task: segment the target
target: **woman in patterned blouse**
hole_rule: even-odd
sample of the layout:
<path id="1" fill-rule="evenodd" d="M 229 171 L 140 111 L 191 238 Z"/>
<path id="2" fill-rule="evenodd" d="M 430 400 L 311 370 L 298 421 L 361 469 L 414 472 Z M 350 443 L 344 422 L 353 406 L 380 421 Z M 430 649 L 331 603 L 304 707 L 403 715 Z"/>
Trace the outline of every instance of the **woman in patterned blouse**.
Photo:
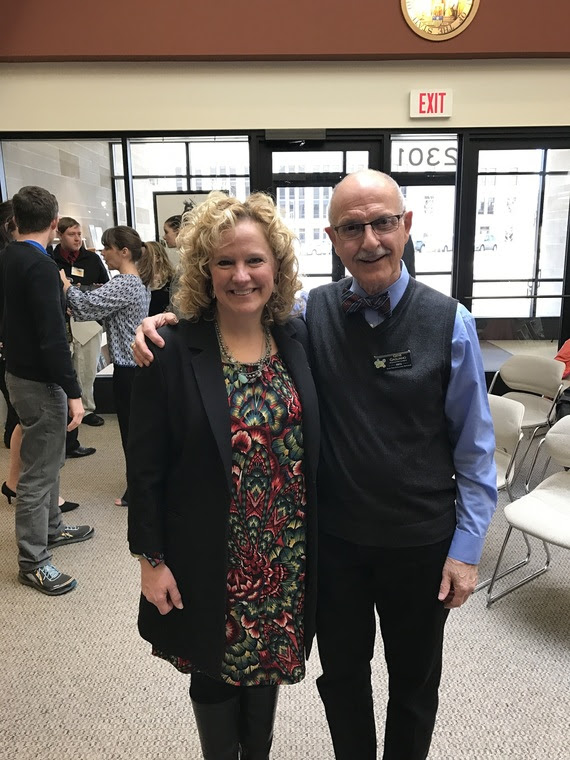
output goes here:
<path id="1" fill-rule="evenodd" d="M 101 320 L 106 332 L 109 353 L 113 366 L 113 392 L 122 445 L 125 456 L 129 429 L 130 411 L 130 399 L 135 367 L 131 346 L 137 326 L 148 313 L 150 298 L 148 282 L 142 280 L 137 267 L 143 255 L 143 245 L 139 235 L 134 229 L 126 226 L 119 226 L 105 230 L 102 236 L 103 256 L 109 269 L 120 272 L 101 287 L 88 291 L 83 291 L 73 286 L 61 269 L 60 274 L 67 297 L 67 302 L 75 321 Z M 116 506 L 128 506 L 128 486 L 122 497 L 114 501 Z"/>
<path id="2" fill-rule="evenodd" d="M 128 457 L 129 487 L 129 543 L 141 566 L 141 599 L 138 629 L 156 654 L 191 676 L 190 691 L 204 758 L 265 760 L 270 755 L 278 685 L 298 683 L 305 675 L 305 660 L 314 634 L 316 537 L 315 484 L 319 429 L 316 394 L 301 341 L 307 335 L 303 321 L 289 318 L 299 286 L 292 233 L 284 226 L 270 197 L 255 193 L 245 203 L 216 192 L 185 216 L 177 241 L 181 256 L 180 286 L 176 296 L 183 321 L 161 330 L 165 348 L 155 350 L 153 364 L 136 372 Z"/>

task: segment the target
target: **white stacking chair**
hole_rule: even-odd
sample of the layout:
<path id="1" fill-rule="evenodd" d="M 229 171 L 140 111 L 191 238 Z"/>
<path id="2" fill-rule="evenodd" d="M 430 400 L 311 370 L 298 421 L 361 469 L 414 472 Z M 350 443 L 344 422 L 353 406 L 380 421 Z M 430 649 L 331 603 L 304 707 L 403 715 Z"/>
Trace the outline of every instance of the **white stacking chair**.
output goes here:
<path id="1" fill-rule="evenodd" d="M 530 439 L 521 461 L 522 464 L 539 430 L 550 427 L 554 421 L 556 402 L 562 390 L 562 376 L 565 367 L 563 363 L 554 359 L 537 356 L 518 354 L 507 359 L 495 374 L 488 392 L 492 393 L 496 381 L 499 376 L 510 390 L 504 394 L 505 397 L 518 401 L 524 405 L 525 411 L 522 427 L 523 431 L 531 431 Z"/>
<path id="2" fill-rule="evenodd" d="M 523 438 L 522 425 L 525 409 L 524 404 L 504 396 L 489 395 L 488 399 L 494 428 L 496 446 L 494 456 L 497 474 L 497 491 L 506 491 L 509 501 L 513 500 L 511 487 L 516 474 L 515 468 L 516 456 Z M 489 585 L 491 581 L 491 577 L 479 582 L 475 589 L 476 592 Z M 508 571 L 510 572 L 527 563 L 523 562 Z M 528 556 L 530 556 L 530 546 L 528 546 Z"/>
<path id="3" fill-rule="evenodd" d="M 509 525 L 487 593 L 487 606 L 547 571 L 550 565 L 551 559 L 549 544 L 555 545 L 570 549 L 570 470 L 564 470 L 551 475 L 542 481 L 530 492 L 508 504 L 503 511 Z M 505 571 L 501 571 L 501 565 L 506 548 L 513 529 L 521 530 L 523 535 L 535 537 L 542 542 L 545 553 L 545 562 L 540 568 L 529 573 L 524 577 L 498 593 L 493 593 L 496 582 L 530 560 L 530 547 L 527 539 L 528 558 Z M 570 416 L 566 416 L 551 426 L 541 442 L 533 459 L 531 472 L 535 467 L 539 451 L 545 450 L 548 458 L 565 468 L 570 468 Z"/>
<path id="4" fill-rule="evenodd" d="M 522 430 L 525 411 L 524 405 L 520 402 L 505 396 L 488 395 L 488 397 L 495 435 L 496 446 L 494 455 L 497 472 L 497 487 L 498 491 L 506 490 L 511 502 L 513 497 L 510 489 L 515 476 L 515 462 L 517 453 L 524 435 Z"/>

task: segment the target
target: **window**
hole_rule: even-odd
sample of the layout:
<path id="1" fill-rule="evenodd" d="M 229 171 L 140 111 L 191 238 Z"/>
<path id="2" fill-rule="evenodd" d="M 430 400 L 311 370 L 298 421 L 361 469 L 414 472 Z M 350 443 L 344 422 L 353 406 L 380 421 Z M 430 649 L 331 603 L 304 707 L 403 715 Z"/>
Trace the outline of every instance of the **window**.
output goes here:
<path id="1" fill-rule="evenodd" d="M 284 173 L 309 173 L 333 171 L 334 172 L 343 172 L 343 151 L 290 151 L 285 153 L 274 151 L 272 154 L 272 164 L 273 174 Z M 288 169 L 284 172 L 283 165 L 286 161 Z"/>
<path id="2" fill-rule="evenodd" d="M 566 242 L 568 232 L 570 160 L 570 152 L 532 148 L 507 150 L 479 150 L 478 197 L 477 201 L 478 219 L 474 244 L 473 289 L 472 313 L 479 319 L 501 321 L 502 336 L 512 333 L 513 338 L 528 332 L 529 320 L 534 320 L 533 334 L 546 336 L 544 318 L 560 317 Z M 492 184 L 495 191 L 492 196 L 486 194 Z M 523 320 L 524 328 L 516 320 Z"/>
<path id="3" fill-rule="evenodd" d="M 155 219 L 154 192 L 167 191 L 184 193 L 196 191 L 222 190 L 243 200 L 249 195 L 249 147 L 247 137 L 231 137 L 205 136 L 201 137 L 151 139 L 137 138 L 130 141 L 131 161 L 133 169 L 133 188 L 134 224 L 143 240 L 154 240 L 160 233 L 163 220 Z M 121 146 L 114 145 L 113 149 L 114 163 L 117 173 L 117 179 L 122 178 L 123 170 Z"/>
<path id="4" fill-rule="evenodd" d="M 116 151 L 111 151 L 109 141 L 104 139 L 92 140 L 37 140 L 3 141 L 2 148 L 8 195 L 12 196 L 24 185 L 37 184 L 50 190 L 58 199 L 60 215 L 73 217 L 81 224 L 83 237 L 89 247 L 95 246 L 100 238 L 96 228 L 102 231 L 118 223 L 126 223 L 124 184 L 114 183 L 113 175 L 117 161 Z M 122 157 L 119 163 L 122 172 Z"/>

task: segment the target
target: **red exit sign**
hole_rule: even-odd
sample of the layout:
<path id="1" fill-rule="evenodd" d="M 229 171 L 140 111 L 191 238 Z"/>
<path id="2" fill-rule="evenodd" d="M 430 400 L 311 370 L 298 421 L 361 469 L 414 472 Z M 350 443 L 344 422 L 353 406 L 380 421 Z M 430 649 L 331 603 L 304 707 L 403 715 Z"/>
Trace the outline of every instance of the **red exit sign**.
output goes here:
<path id="1" fill-rule="evenodd" d="M 452 90 L 412 90 L 410 93 L 410 118 L 434 118 L 451 117 L 452 113 Z"/>

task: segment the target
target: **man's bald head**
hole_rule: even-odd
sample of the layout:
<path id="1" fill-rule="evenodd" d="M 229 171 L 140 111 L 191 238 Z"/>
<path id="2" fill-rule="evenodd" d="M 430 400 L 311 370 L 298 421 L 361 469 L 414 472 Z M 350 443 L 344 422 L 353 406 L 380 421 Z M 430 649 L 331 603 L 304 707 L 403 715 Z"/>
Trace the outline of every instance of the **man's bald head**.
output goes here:
<path id="1" fill-rule="evenodd" d="M 393 178 L 382 172 L 371 169 L 362 170 L 346 175 L 334 188 L 328 210 L 328 217 L 331 224 L 336 224 L 336 217 L 335 215 L 338 211 L 338 199 L 342 197 L 345 192 L 349 192 L 356 189 L 369 187 L 372 188 L 376 186 L 382 189 L 391 190 L 398 199 L 400 206 L 400 211 L 405 211 L 405 200 L 398 184 Z"/>

